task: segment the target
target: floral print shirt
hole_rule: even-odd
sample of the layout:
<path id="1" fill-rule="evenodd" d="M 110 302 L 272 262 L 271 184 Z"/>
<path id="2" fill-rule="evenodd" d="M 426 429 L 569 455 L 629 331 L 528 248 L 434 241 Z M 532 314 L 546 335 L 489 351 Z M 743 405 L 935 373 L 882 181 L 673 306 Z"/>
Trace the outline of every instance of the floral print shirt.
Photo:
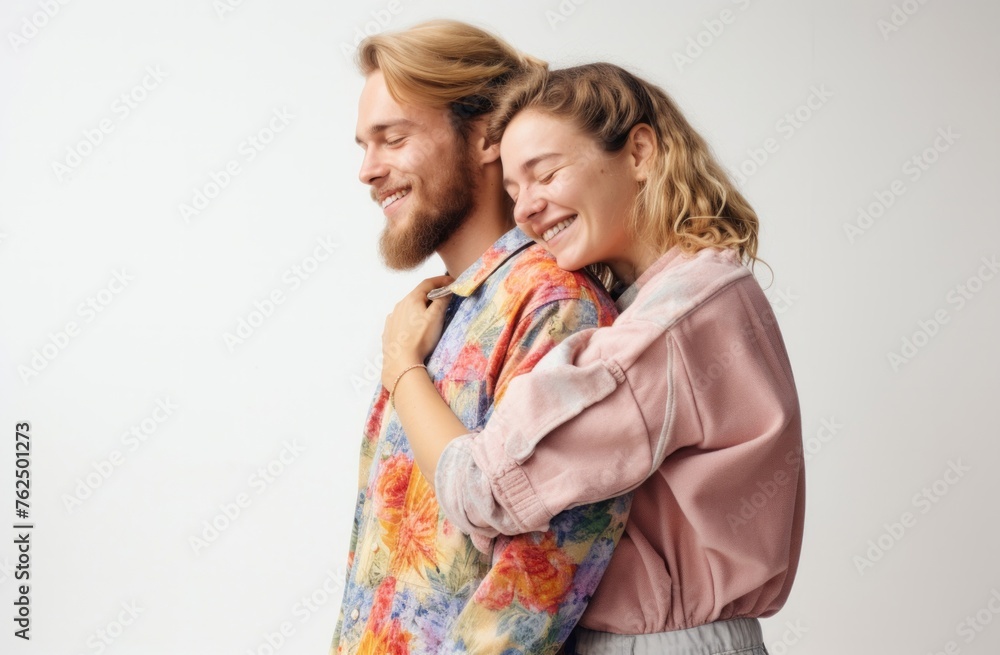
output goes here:
<path id="1" fill-rule="evenodd" d="M 554 517 L 548 531 L 497 538 L 480 550 L 444 516 L 433 490 L 416 465 L 410 447 L 384 388 L 378 388 L 370 408 L 362 440 L 359 489 L 340 616 L 331 648 L 331 654 L 420 655 L 461 653 L 507 655 L 517 653 L 547 654 L 557 652 L 584 611 L 609 562 L 627 518 L 631 495 L 570 509 Z M 512 378 L 527 371 L 564 338 L 581 330 L 611 324 L 617 314 L 613 303 L 588 274 L 560 270 L 551 256 L 516 228 L 505 234 L 451 285 L 452 294 L 442 338 L 427 363 L 428 371 L 442 396 L 470 430 L 481 430 Z"/>

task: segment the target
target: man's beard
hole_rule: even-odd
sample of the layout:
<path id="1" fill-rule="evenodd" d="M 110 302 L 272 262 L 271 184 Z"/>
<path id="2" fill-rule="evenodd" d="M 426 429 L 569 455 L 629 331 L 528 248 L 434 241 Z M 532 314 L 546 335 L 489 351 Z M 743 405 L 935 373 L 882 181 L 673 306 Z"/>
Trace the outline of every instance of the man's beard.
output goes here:
<path id="1" fill-rule="evenodd" d="M 393 228 L 388 224 L 380 235 L 379 252 L 387 267 L 396 270 L 411 270 L 424 262 L 462 226 L 475 208 L 476 179 L 473 172 L 474 163 L 466 148 L 460 146 L 461 150 L 454 157 L 452 170 L 445 175 L 438 174 L 438 179 L 443 179 L 442 183 L 433 187 L 425 187 L 421 190 L 419 200 L 421 204 L 414 206 L 405 226 Z M 416 193 L 412 188 L 410 194 Z"/>

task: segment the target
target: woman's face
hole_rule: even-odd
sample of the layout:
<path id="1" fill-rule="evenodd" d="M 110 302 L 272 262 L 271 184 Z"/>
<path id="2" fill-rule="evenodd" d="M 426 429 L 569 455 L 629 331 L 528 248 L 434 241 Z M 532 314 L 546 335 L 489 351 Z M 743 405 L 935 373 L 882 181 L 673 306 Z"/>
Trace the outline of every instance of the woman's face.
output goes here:
<path id="1" fill-rule="evenodd" d="M 596 141 L 567 120 L 529 109 L 516 115 L 506 129 L 500 145 L 505 189 L 515 202 L 514 217 L 523 232 L 549 249 L 562 269 L 575 270 L 596 262 L 606 262 L 620 279 L 629 279 L 632 265 L 632 245 L 624 227 L 639 189 L 637 166 L 628 146 L 618 153 L 609 153 L 600 148 Z"/>

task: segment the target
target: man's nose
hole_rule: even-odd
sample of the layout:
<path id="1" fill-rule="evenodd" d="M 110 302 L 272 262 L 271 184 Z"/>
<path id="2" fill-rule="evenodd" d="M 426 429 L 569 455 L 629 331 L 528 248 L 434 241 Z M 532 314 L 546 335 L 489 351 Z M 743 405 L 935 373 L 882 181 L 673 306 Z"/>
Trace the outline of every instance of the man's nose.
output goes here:
<path id="1" fill-rule="evenodd" d="M 376 179 L 386 176 L 388 172 L 388 168 L 385 162 L 378 152 L 376 148 L 370 148 L 365 151 L 365 155 L 360 168 L 358 177 L 361 182 L 365 184 L 372 185 Z"/>

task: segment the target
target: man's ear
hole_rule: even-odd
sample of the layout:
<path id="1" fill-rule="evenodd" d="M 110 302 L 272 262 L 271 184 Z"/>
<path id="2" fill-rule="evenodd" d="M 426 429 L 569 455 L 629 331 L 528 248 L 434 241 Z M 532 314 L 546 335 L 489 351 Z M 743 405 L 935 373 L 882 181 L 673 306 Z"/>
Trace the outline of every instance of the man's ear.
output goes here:
<path id="1" fill-rule="evenodd" d="M 478 162 L 484 165 L 492 163 L 496 161 L 500 158 L 500 143 L 489 143 L 486 137 L 487 122 L 485 118 L 478 118 L 474 123 L 469 139 L 474 148 L 474 153 Z"/>
<path id="2" fill-rule="evenodd" d="M 632 128 L 629 134 L 627 148 L 633 173 L 637 181 L 645 181 L 648 176 L 649 168 L 655 158 L 657 147 L 656 134 L 652 127 L 646 123 L 639 123 Z"/>

